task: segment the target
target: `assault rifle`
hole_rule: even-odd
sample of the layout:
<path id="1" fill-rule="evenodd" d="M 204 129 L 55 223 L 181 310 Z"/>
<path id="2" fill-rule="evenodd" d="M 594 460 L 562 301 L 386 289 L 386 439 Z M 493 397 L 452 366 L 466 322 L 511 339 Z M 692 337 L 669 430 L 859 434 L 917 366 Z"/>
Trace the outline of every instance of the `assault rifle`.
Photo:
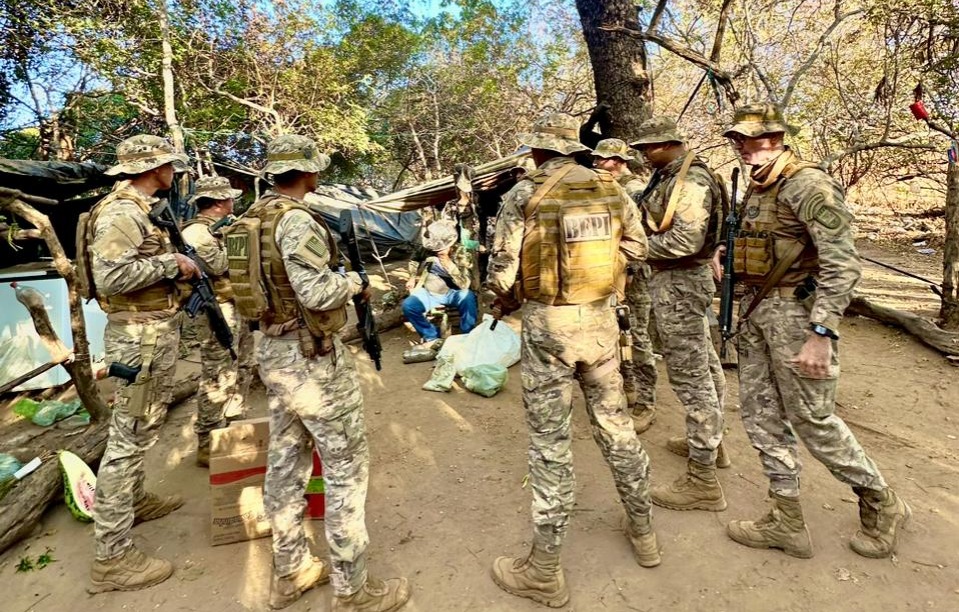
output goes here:
<path id="1" fill-rule="evenodd" d="M 364 349 L 373 361 L 377 371 L 381 370 L 381 357 L 382 349 L 371 305 L 360 295 L 354 295 L 353 300 L 354 306 L 358 319 L 357 327 L 361 335 Z M 347 254 L 352 270 L 360 276 L 364 289 L 369 286 L 369 280 L 361 259 L 353 222 L 352 211 L 344 209 L 339 216 L 339 232 Z"/>
<path id="2" fill-rule="evenodd" d="M 195 248 L 185 242 L 177 222 L 167 201 L 162 200 L 149 212 L 149 217 L 154 224 L 168 231 L 171 241 L 178 252 L 191 258 L 200 269 L 200 277 L 188 280 L 193 290 L 183 308 L 191 318 L 195 318 L 201 311 L 206 313 L 209 325 L 218 342 L 229 351 L 232 359 L 236 360 L 237 356 L 233 348 L 233 334 L 221 310 L 208 275 L 203 270 L 203 264 L 197 255 Z"/>
<path id="3" fill-rule="evenodd" d="M 734 274 L 734 245 L 739 226 L 739 219 L 737 201 L 737 193 L 739 173 L 739 167 L 732 170 L 731 183 L 730 209 L 725 222 L 725 232 L 724 243 L 726 248 L 723 260 L 723 272 L 721 284 L 721 295 L 719 325 L 721 334 L 720 353 L 720 359 L 726 359 L 726 343 L 734 336 L 733 325 L 733 306 L 735 281 Z"/>

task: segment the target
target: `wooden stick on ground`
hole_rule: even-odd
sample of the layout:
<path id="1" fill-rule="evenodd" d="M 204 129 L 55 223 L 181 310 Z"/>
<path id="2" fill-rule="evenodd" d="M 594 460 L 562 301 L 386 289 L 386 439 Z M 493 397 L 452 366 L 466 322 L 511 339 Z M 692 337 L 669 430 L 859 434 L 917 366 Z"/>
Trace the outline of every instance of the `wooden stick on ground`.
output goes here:
<path id="1" fill-rule="evenodd" d="M 901 328 L 914 336 L 927 345 L 948 356 L 954 357 L 959 355 L 959 333 L 943 330 L 933 323 L 915 314 L 878 305 L 861 296 L 855 296 L 845 314 L 852 314 L 871 318 L 885 324 Z"/>

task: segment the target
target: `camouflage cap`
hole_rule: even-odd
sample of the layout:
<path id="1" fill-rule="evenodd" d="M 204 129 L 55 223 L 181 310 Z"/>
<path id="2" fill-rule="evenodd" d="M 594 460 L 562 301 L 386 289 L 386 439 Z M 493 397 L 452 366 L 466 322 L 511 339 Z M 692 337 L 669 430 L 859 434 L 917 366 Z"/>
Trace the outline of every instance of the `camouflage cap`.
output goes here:
<path id="1" fill-rule="evenodd" d="M 138 175 L 162 166 L 168 163 L 173 163 L 176 171 L 185 171 L 188 159 L 185 155 L 176 153 L 172 145 L 162 137 L 144 134 L 131 137 L 124 140 L 118 145 L 116 150 L 117 164 L 105 171 L 105 175 Z"/>
<path id="2" fill-rule="evenodd" d="M 595 157 L 599 157 L 607 159 L 616 157 L 624 161 L 630 161 L 634 159 L 630 154 L 630 150 L 627 144 L 622 140 L 614 138 L 608 138 L 600 141 L 597 145 L 592 154 Z"/>
<path id="3" fill-rule="evenodd" d="M 641 145 L 656 144 L 671 142 L 683 143 L 686 140 L 683 134 L 679 132 L 675 121 L 666 117 L 653 117 L 643 122 L 638 129 L 638 134 L 628 145 L 632 147 L 637 147 Z"/>
<path id="4" fill-rule="evenodd" d="M 534 149 L 542 149 L 554 151 L 564 155 L 569 155 L 579 152 L 591 150 L 579 141 L 579 124 L 575 118 L 563 113 L 552 113 L 539 118 L 533 125 L 529 133 L 519 134 L 519 139 L 522 144 Z"/>
<path id="5" fill-rule="evenodd" d="M 781 110 L 777 105 L 770 103 L 744 105 L 735 110 L 732 125 L 723 134 L 726 138 L 735 133 L 751 138 L 759 137 L 766 134 L 781 133 L 795 134 L 798 130 L 786 123 Z"/>
<path id="6" fill-rule="evenodd" d="M 432 251 L 439 251 L 450 247 L 457 241 L 457 227 L 450 221 L 441 220 L 432 223 L 427 227 L 423 237 L 423 245 L 425 249 Z"/>
<path id="7" fill-rule="evenodd" d="M 204 198 L 216 201 L 237 198 L 242 194 L 242 190 L 233 189 L 228 179 L 224 177 L 214 176 L 209 176 L 198 179 L 195 184 L 195 194 L 187 201 L 191 205 Z"/>
<path id="8" fill-rule="evenodd" d="M 326 154 L 319 152 L 315 142 L 307 137 L 299 135 L 281 135 L 270 142 L 267 148 L 267 162 L 261 173 L 266 174 L 278 175 L 289 171 L 296 170 L 309 173 L 321 172 L 329 166 L 330 158 Z"/>

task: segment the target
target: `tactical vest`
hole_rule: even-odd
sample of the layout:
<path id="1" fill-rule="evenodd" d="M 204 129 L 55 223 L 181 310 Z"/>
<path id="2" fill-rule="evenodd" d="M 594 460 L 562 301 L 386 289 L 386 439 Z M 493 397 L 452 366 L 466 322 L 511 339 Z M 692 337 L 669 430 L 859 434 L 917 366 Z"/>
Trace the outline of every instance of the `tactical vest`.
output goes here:
<path id="1" fill-rule="evenodd" d="M 785 166 L 778 179 L 764 190 L 750 186 L 740 212 L 741 222 L 734 249 L 734 271 L 738 281 L 748 285 L 763 286 L 767 276 L 780 260 L 799 247 L 800 243 L 804 245 L 798 256 L 776 285 L 781 286 L 796 286 L 819 270 L 818 253 L 804 224 L 800 221 L 787 203 L 779 201 L 778 197 L 783 184 L 801 170 L 812 168 L 822 171 L 816 164 L 796 161 Z"/>
<path id="2" fill-rule="evenodd" d="M 616 291 L 619 279 L 624 276 L 624 262 L 618 251 L 622 235 L 624 192 L 609 173 L 592 171 L 570 161 L 571 167 L 565 165 L 547 172 L 537 171 L 528 175 L 538 188 L 524 210 L 525 229 L 521 255 L 521 283 L 524 298 L 550 305 L 583 304 L 609 297 Z M 545 184 L 557 173 L 566 171 L 565 175 L 551 187 Z"/>
<path id="3" fill-rule="evenodd" d="M 169 310 L 178 306 L 177 290 L 173 280 L 165 279 L 146 287 L 128 293 L 106 296 L 97 289 L 93 280 L 91 248 L 93 244 L 97 219 L 104 209 L 112 203 L 121 200 L 132 201 L 147 214 L 151 211 L 151 199 L 132 187 L 128 180 L 115 185 L 114 190 L 97 203 L 89 213 L 83 213 L 80 217 L 77 228 L 77 275 L 80 280 L 80 295 L 87 299 L 96 299 L 100 307 L 105 313 L 126 312 L 145 312 Z M 140 257 L 144 258 L 175 252 L 166 232 L 151 224 L 151 233 L 140 245 L 137 250 Z"/>
<path id="4" fill-rule="evenodd" d="M 228 302 L 234 298 L 234 293 L 229 278 L 229 270 L 224 275 L 209 275 L 213 285 L 214 291 L 217 297 L 217 301 L 221 303 Z M 218 220 L 204 215 L 200 215 L 182 224 L 182 230 L 193 225 L 202 225 L 208 229 Z M 212 237 L 222 249 L 222 244 L 219 239 L 214 236 Z"/>
<path id="5" fill-rule="evenodd" d="M 300 305 L 283 263 L 283 258 L 275 239 L 276 228 L 283 215 L 293 210 L 305 211 L 326 230 L 331 269 L 335 270 L 339 261 L 338 249 L 333 235 L 321 217 L 315 214 L 304 204 L 286 196 L 270 194 L 260 199 L 228 228 L 224 232 L 227 247 L 230 277 L 238 312 L 244 317 L 257 320 L 266 325 L 284 325 L 296 320 L 317 337 L 329 336 L 347 323 L 347 305 L 328 311 L 310 310 Z"/>
<path id="6" fill-rule="evenodd" d="M 697 156 L 691 161 L 690 168 L 699 168 L 706 172 L 715 187 L 715 191 L 711 190 L 711 193 L 720 192 L 720 203 L 713 201 L 703 247 L 697 253 L 676 259 L 648 261 L 649 265 L 655 270 L 674 269 L 688 269 L 707 263 L 710 259 L 720 239 L 720 230 L 725 216 L 729 210 L 729 198 L 722 180 L 704 161 Z M 673 192 L 683 186 L 678 180 L 674 182 L 671 190 L 666 188 L 675 175 L 665 178 L 661 185 L 646 197 L 647 199 L 658 198 L 661 204 L 655 213 L 644 205 L 643 213 L 654 221 L 657 228 L 662 225 L 669 199 Z M 646 223 L 647 234 L 665 233 L 668 229 L 658 232 L 653 231 Z"/>

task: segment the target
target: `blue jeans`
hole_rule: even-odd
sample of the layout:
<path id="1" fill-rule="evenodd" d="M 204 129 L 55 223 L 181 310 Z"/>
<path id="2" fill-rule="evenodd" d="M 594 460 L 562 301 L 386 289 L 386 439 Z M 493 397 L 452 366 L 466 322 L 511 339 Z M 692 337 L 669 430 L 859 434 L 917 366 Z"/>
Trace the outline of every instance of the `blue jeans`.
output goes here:
<path id="1" fill-rule="evenodd" d="M 460 329 L 463 333 L 467 333 L 475 327 L 477 317 L 478 305 L 475 293 L 468 289 L 450 291 L 444 295 L 439 295 L 431 293 L 424 288 L 414 290 L 402 303 L 402 307 L 405 318 L 416 330 L 421 337 L 426 340 L 433 340 L 439 338 L 439 330 L 427 320 L 425 313 L 439 305 L 455 307 L 459 311 L 460 317 Z"/>

